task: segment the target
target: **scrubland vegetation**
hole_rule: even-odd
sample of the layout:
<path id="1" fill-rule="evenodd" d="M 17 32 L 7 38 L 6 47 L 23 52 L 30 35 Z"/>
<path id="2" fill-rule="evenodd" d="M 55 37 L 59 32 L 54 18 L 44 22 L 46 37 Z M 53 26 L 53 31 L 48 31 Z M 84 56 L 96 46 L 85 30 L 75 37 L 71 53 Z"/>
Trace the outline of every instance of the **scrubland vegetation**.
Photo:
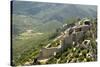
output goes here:
<path id="1" fill-rule="evenodd" d="M 96 6 L 93 6 L 93 5 L 86 7 L 88 6 L 78 5 L 71 5 L 67 6 L 66 4 L 55 4 L 47 3 L 49 4 L 44 3 L 30 2 L 21 2 L 17 1 L 13 2 L 13 6 L 12 23 L 12 59 L 12 65 L 15 66 L 19 65 L 23 65 L 27 62 L 31 63 L 30 64 L 30 65 L 34 65 L 41 64 L 41 63 L 34 62 L 34 61 L 38 55 L 41 48 L 46 46 L 47 44 L 52 42 L 52 40 L 56 38 L 56 37 L 60 35 L 63 24 L 69 24 L 78 22 L 79 18 L 80 18 L 81 19 L 85 17 L 92 17 L 93 28 L 85 34 L 85 39 L 89 39 L 91 43 L 90 44 L 87 49 L 81 48 L 77 45 L 82 43 L 77 43 L 71 47 L 67 49 L 67 48 L 61 53 L 57 53 L 57 55 L 50 58 L 46 64 L 64 63 L 77 62 L 83 62 L 96 61 L 97 59 L 97 44 L 95 40 L 96 40 L 97 36 L 97 21 L 93 19 L 96 18 Z M 55 43 L 53 43 L 53 44 L 51 47 L 53 46 L 56 47 Z M 77 16 L 79 17 L 78 19 Z"/>

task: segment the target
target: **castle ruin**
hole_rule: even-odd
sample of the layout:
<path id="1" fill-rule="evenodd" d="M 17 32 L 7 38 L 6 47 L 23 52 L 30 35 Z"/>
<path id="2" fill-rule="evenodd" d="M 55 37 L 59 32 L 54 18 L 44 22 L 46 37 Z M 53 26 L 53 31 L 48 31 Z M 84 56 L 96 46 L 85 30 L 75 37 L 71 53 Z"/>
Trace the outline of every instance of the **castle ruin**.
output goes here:
<path id="1" fill-rule="evenodd" d="M 68 24 L 63 25 L 63 27 L 64 31 L 62 33 L 64 34 L 62 34 L 53 40 L 53 42 L 57 42 L 54 44 L 58 46 L 54 47 L 50 47 L 53 45 L 55 45 L 50 43 L 51 44 L 49 44 L 45 47 L 41 49 L 39 55 L 37 59 L 38 62 L 41 62 L 41 60 L 50 58 L 52 56 L 56 55 L 56 53 L 61 52 L 65 49 L 71 46 L 72 44 L 73 46 L 73 42 L 77 43 L 78 42 L 81 40 L 82 42 L 84 39 L 83 40 L 84 36 L 84 32 L 85 32 L 91 29 L 92 24 L 91 23 L 89 20 L 85 20 L 81 25 L 80 22 L 74 25 L 74 23 L 72 26 L 66 25 Z"/>

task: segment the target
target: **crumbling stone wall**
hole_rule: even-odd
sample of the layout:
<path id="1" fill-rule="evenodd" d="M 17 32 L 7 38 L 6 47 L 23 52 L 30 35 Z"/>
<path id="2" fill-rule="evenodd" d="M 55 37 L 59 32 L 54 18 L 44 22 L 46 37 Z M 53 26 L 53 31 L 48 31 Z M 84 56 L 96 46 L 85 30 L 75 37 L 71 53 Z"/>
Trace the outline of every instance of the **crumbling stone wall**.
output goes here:
<path id="1" fill-rule="evenodd" d="M 60 45 L 58 47 L 54 47 L 48 48 L 46 45 L 46 48 L 42 48 L 40 53 L 39 57 L 46 58 L 47 58 L 54 55 L 54 53 L 62 51 L 67 48 L 71 46 L 73 42 L 77 42 L 84 39 L 82 39 L 84 36 L 84 32 L 88 31 L 91 27 L 91 25 L 77 25 L 79 26 L 75 25 L 77 26 L 73 26 L 69 28 L 68 29 L 67 23 L 64 27 L 63 25 L 63 28 L 67 28 L 63 33 L 63 34 L 57 37 L 54 41 L 59 40 L 60 41 Z M 50 46 L 50 44 L 47 45 Z"/>
<path id="2" fill-rule="evenodd" d="M 62 43 L 62 48 L 61 46 L 62 51 L 67 48 L 71 46 L 73 42 L 73 36 L 71 35 L 69 36 L 65 36 L 65 37 Z"/>
<path id="3" fill-rule="evenodd" d="M 73 36 L 72 40 L 75 42 L 78 42 L 80 40 L 84 40 L 82 39 L 84 36 L 84 31 L 79 31 L 81 32 L 77 32 L 72 34 Z"/>
<path id="4" fill-rule="evenodd" d="M 82 27 L 82 31 L 86 31 L 91 29 L 92 25 L 83 25 Z"/>
<path id="5" fill-rule="evenodd" d="M 42 48 L 40 53 L 40 57 L 47 58 L 54 55 L 55 54 L 53 53 L 58 51 L 58 48 L 56 47 L 52 48 Z"/>

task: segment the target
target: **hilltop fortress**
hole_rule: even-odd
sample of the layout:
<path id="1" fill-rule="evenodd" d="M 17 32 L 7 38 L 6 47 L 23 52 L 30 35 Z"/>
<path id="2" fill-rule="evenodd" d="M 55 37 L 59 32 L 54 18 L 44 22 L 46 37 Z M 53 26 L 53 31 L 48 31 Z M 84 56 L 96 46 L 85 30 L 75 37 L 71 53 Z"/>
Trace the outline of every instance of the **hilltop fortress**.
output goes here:
<path id="1" fill-rule="evenodd" d="M 68 24 L 63 25 L 63 28 L 61 28 L 65 30 L 62 32 L 61 31 L 61 35 L 54 39 L 52 43 L 48 44 L 48 45 L 41 49 L 37 59 L 38 62 L 42 62 L 42 60 L 47 59 L 48 59 L 52 56 L 55 56 L 56 54 L 57 53 L 65 51 L 63 50 L 65 49 L 78 42 L 83 41 L 83 43 L 86 43 L 84 41 L 87 41 L 88 44 L 89 41 L 88 40 L 84 40 L 84 33 L 91 29 L 92 25 L 91 21 L 87 19 L 86 19 L 82 22 L 84 23 L 80 23 L 80 20 L 78 23 L 67 25 Z"/>

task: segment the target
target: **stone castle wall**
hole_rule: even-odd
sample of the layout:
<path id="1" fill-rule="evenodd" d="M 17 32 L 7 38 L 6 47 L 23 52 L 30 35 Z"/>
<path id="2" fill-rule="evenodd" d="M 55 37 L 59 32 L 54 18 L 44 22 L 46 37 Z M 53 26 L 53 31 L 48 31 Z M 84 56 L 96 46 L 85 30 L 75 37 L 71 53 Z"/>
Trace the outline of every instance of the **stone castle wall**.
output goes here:
<path id="1" fill-rule="evenodd" d="M 90 29 L 92 27 L 89 25 L 81 25 L 77 27 L 77 26 L 72 27 L 67 29 L 68 30 L 65 30 L 63 35 L 57 37 L 55 40 L 59 39 L 60 41 L 60 45 L 58 47 L 54 47 L 48 48 L 46 47 L 41 49 L 41 51 L 39 57 L 48 58 L 54 55 L 54 53 L 56 53 L 62 51 L 67 48 L 71 46 L 73 42 L 78 42 L 80 39 L 81 41 L 84 36 L 84 32 Z M 66 27 L 67 27 L 67 26 L 66 25 Z M 64 28 L 65 28 L 65 27 L 64 26 Z M 50 45 L 50 44 L 49 43 L 49 45 Z"/>

